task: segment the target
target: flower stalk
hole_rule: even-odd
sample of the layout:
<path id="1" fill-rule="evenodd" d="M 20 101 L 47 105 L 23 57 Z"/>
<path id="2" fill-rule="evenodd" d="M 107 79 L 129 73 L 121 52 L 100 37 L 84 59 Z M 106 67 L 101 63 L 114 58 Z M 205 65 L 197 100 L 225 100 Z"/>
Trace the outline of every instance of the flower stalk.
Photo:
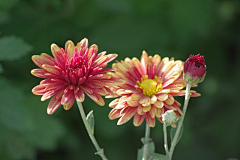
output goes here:
<path id="1" fill-rule="evenodd" d="M 142 160 L 147 160 L 148 152 L 148 148 L 150 140 L 150 127 L 146 122 L 145 136 L 144 140 L 144 144 L 143 155 Z"/>
<path id="2" fill-rule="evenodd" d="M 165 121 L 163 124 L 164 140 L 164 146 L 166 154 L 167 156 L 169 153 L 168 148 L 167 135 L 167 127 Z"/>
<path id="3" fill-rule="evenodd" d="M 82 118 L 86 129 L 91 140 L 95 147 L 97 151 L 95 154 L 98 154 L 102 159 L 103 160 L 108 160 L 104 154 L 104 150 L 101 148 L 100 147 L 97 142 L 94 136 L 88 123 L 86 117 L 82 104 L 82 103 L 77 100 L 78 107 Z"/>
<path id="4" fill-rule="evenodd" d="M 169 160 L 173 159 L 172 158 L 172 157 L 175 147 L 176 146 L 179 135 L 183 122 L 186 112 L 188 104 L 190 97 L 190 92 L 191 84 L 187 84 L 186 90 L 185 99 L 183 110 L 183 114 L 179 121 L 175 135 L 173 140 L 171 144 L 171 147 L 169 153 Z"/>

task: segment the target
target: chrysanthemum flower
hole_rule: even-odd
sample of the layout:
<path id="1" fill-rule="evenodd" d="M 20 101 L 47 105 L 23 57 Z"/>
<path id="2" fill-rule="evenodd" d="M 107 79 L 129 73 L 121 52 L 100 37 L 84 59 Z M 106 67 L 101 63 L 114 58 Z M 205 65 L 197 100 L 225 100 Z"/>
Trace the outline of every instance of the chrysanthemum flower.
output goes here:
<path id="1" fill-rule="evenodd" d="M 108 63 L 117 57 L 117 54 L 109 54 L 105 56 L 106 52 L 102 52 L 97 55 L 98 49 L 97 45 L 93 44 L 88 49 L 88 40 L 85 38 L 75 46 L 72 41 L 67 41 L 65 45 L 65 49 L 59 47 L 55 44 L 51 44 L 51 49 L 53 57 L 43 52 L 41 55 L 36 55 L 32 56 L 33 62 L 41 69 L 33 69 L 31 72 L 35 77 L 46 78 L 40 82 L 40 84 L 33 88 L 32 91 L 35 95 L 42 95 L 41 101 L 44 101 L 54 96 L 50 101 L 47 110 L 47 114 L 52 114 L 62 105 L 65 110 L 69 110 L 72 106 L 76 98 L 77 101 L 83 102 L 85 98 L 85 92 L 93 101 L 102 106 L 106 104 L 105 103 L 102 97 L 108 94 L 113 94 L 109 88 L 105 87 L 106 85 L 110 86 L 115 85 L 122 83 L 121 80 L 115 78 L 108 74 L 103 74 L 107 72 L 112 71 L 112 69 L 104 69 Z"/>
<path id="2" fill-rule="evenodd" d="M 124 124 L 128 121 L 134 116 L 133 123 L 136 126 L 140 126 L 145 118 L 147 123 L 150 127 L 155 127 L 155 121 L 156 117 L 162 124 L 162 114 L 169 110 L 173 110 L 177 115 L 180 119 L 179 113 L 182 114 L 182 112 L 179 107 L 180 107 L 180 103 L 175 100 L 174 96 L 185 96 L 185 90 L 181 90 L 187 85 L 183 78 L 182 72 L 183 66 L 183 61 L 175 61 L 166 57 L 162 59 L 158 54 L 153 57 L 149 56 L 144 50 L 140 61 L 136 58 L 131 59 L 127 58 L 123 61 L 114 63 L 112 67 L 115 72 L 111 74 L 115 77 L 121 79 L 126 82 L 117 86 L 109 87 L 115 94 L 115 96 L 119 96 L 121 97 L 112 101 L 109 105 L 112 109 L 109 114 L 109 119 L 115 119 L 121 117 L 118 121 L 118 125 Z M 190 91 L 191 97 L 201 96 L 194 91 Z M 113 96 L 107 96 L 107 98 L 111 98 Z"/>

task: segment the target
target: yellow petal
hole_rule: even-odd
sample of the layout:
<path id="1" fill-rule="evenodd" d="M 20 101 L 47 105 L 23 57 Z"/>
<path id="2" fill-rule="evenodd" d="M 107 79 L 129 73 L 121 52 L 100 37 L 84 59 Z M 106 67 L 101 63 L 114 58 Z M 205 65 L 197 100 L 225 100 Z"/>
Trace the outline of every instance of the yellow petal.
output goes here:
<path id="1" fill-rule="evenodd" d="M 157 96 L 158 100 L 163 101 L 164 101 L 168 98 L 168 94 L 161 94 Z"/>
<path id="2" fill-rule="evenodd" d="M 143 112 L 147 112 L 151 109 L 151 105 L 147 105 L 149 106 L 143 106 Z"/>
<path id="3" fill-rule="evenodd" d="M 154 104 L 154 106 L 158 108 L 162 108 L 164 105 L 165 104 L 161 101 L 156 101 Z"/>
<path id="4" fill-rule="evenodd" d="M 70 61 L 72 57 L 73 59 L 74 54 L 74 50 L 75 46 L 73 42 L 70 40 L 68 40 L 65 44 L 65 50 L 68 58 Z"/>

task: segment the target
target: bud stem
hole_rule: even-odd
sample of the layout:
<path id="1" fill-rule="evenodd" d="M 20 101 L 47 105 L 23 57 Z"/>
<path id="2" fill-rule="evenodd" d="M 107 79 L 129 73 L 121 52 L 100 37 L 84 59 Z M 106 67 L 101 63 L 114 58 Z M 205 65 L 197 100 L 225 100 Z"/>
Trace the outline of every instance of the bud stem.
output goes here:
<path id="1" fill-rule="evenodd" d="M 86 129 L 90 138 L 92 141 L 92 142 L 94 145 L 97 151 L 95 154 L 99 154 L 97 155 L 101 156 L 102 160 L 108 160 L 104 154 L 104 153 L 103 149 L 101 149 L 96 140 L 92 132 L 88 122 L 87 121 L 85 113 L 83 109 L 82 103 L 78 101 L 77 100 L 78 107 L 82 118 Z"/>
<path id="2" fill-rule="evenodd" d="M 144 147 L 142 160 L 147 160 L 148 150 L 150 135 L 150 128 L 148 124 L 146 123 L 145 137 L 144 140 Z"/>
<path id="3" fill-rule="evenodd" d="M 168 148 L 167 135 L 166 123 L 164 121 L 163 125 L 164 139 L 164 146 L 166 154 L 166 155 L 170 154 L 168 152 Z"/>
<path id="4" fill-rule="evenodd" d="M 172 141 L 170 150 L 169 155 L 169 160 L 173 159 L 172 158 L 172 157 L 175 147 L 177 143 L 178 138 L 183 122 L 186 112 L 188 104 L 190 97 L 190 92 L 191 84 L 187 84 L 185 96 L 185 100 L 183 110 L 183 114 L 179 121 L 175 135 L 173 141 Z"/>

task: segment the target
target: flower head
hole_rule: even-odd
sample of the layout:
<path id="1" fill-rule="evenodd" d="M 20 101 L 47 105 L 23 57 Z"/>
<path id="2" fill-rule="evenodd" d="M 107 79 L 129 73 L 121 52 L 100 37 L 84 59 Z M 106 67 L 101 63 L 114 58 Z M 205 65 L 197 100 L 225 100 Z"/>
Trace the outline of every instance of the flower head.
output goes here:
<path id="1" fill-rule="evenodd" d="M 179 119 L 179 113 L 182 114 L 182 112 L 179 107 L 180 103 L 175 100 L 174 96 L 185 96 L 185 90 L 181 90 L 187 85 L 183 78 L 182 72 L 183 66 L 182 61 L 175 61 L 166 57 L 162 59 L 158 54 L 153 57 L 149 56 L 144 50 L 140 61 L 136 58 L 131 59 L 127 58 L 123 61 L 114 63 L 112 67 L 115 72 L 111 74 L 115 77 L 123 80 L 126 82 L 124 84 L 120 84 L 115 86 L 109 87 L 115 94 L 115 95 L 120 97 L 112 101 L 109 105 L 112 109 L 109 114 L 109 119 L 115 119 L 121 117 L 118 121 L 118 125 L 124 124 L 128 121 L 134 116 L 133 123 L 136 126 L 140 126 L 145 118 L 147 123 L 150 127 L 154 127 L 156 118 L 163 123 L 162 119 L 162 115 L 168 110 L 172 110 L 176 113 Z M 200 94 L 195 92 L 196 91 L 191 91 L 191 96 L 193 97 L 200 96 Z M 107 96 L 108 99 L 114 96 Z"/>
<path id="2" fill-rule="evenodd" d="M 200 56 L 200 54 L 196 55 L 190 55 L 188 59 L 185 61 L 184 66 L 184 78 L 187 83 L 196 84 L 200 83 L 204 80 L 206 73 L 206 68 L 204 56 Z"/>
<path id="3" fill-rule="evenodd" d="M 117 57 L 117 54 L 109 54 L 105 56 L 106 52 L 102 52 L 97 55 L 98 49 L 97 45 L 93 44 L 88 49 L 88 40 L 85 38 L 75 46 L 72 41 L 67 41 L 65 45 L 65 49 L 59 47 L 55 44 L 51 44 L 51 49 L 53 57 L 43 52 L 41 55 L 35 55 L 31 57 L 33 61 L 40 69 L 33 69 L 30 73 L 37 77 L 44 78 L 39 85 L 35 86 L 32 90 L 33 93 L 37 95 L 42 95 L 41 101 L 44 101 L 54 96 L 50 101 L 47 110 L 47 114 L 52 114 L 62 105 L 65 110 L 69 110 L 72 106 L 76 98 L 78 101 L 83 102 L 85 98 L 85 92 L 93 101 L 102 106 L 106 104 L 105 103 L 102 97 L 108 94 L 113 94 L 110 89 L 105 86 L 107 85 L 109 86 L 121 84 L 121 80 L 116 79 L 109 74 L 103 74 L 113 69 L 104 69 L 108 63 Z"/>

